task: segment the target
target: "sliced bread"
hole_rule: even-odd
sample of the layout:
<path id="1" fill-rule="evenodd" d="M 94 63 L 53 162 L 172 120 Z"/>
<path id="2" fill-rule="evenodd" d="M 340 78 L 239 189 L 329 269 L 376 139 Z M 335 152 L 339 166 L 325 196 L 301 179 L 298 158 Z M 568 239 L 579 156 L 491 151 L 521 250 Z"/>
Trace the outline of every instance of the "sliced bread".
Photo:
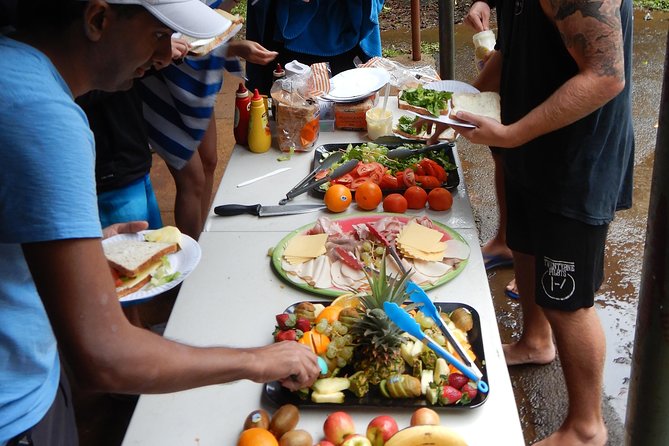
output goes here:
<path id="1" fill-rule="evenodd" d="M 480 93 L 454 93 L 451 98 L 450 114 L 449 117 L 457 120 L 456 114 L 460 111 L 463 111 L 482 116 L 489 117 L 501 123 L 500 95 L 495 92 L 482 92 Z"/>
<path id="2" fill-rule="evenodd" d="M 107 244 L 103 246 L 104 252 L 109 264 L 120 273 L 127 277 L 135 277 L 142 269 L 146 269 L 150 264 L 156 262 L 163 256 L 177 251 L 178 247 L 177 243 L 152 242 L 128 240 Z"/>

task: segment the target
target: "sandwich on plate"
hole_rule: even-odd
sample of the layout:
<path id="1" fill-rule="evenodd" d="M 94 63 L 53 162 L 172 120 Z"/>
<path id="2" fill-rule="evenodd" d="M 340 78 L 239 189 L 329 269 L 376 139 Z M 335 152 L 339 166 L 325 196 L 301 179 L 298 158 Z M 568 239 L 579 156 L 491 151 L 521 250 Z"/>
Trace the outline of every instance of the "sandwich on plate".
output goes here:
<path id="1" fill-rule="evenodd" d="M 175 279 L 179 276 L 178 272 L 173 273 L 167 255 L 176 252 L 179 248 L 179 243 L 181 235 L 177 228 L 170 226 L 144 234 L 144 240 L 121 240 L 103 245 L 104 253 L 111 268 L 115 279 L 117 296 L 120 298 L 139 290 L 150 282 L 154 286 L 159 286 Z"/>
<path id="2" fill-rule="evenodd" d="M 453 120 L 458 120 L 456 116 L 459 111 L 463 111 L 477 115 L 491 118 L 501 123 L 500 97 L 498 93 L 494 92 L 483 92 L 479 93 L 452 93 L 449 118 Z"/>
<path id="3" fill-rule="evenodd" d="M 426 89 L 421 86 L 400 91 L 398 98 L 398 108 L 411 111 L 423 115 L 431 115 L 437 117 L 448 114 L 448 102 L 452 94 L 451 92 Z"/>

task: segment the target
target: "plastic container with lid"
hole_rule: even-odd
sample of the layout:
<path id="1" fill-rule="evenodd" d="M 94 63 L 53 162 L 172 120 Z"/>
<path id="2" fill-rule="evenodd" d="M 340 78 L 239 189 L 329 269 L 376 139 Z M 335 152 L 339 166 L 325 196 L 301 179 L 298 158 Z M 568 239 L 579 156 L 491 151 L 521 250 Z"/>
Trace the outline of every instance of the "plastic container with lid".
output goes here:
<path id="1" fill-rule="evenodd" d="M 271 133 L 267 116 L 267 111 L 262 97 L 256 88 L 251 102 L 248 132 L 248 146 L 250 151 L 257 153 L 262 153 L 268 151 L 271 145 Z"/>
<path id="2" fill-rule="evenodd" d="M 236 142 L 241 145 L 246 145 L 248 141 L 249 119 L 250 115 L 251 99 L 248 89 L 240 82 L 236 95 L 234 119 L 234 128 L 233 132 Z"/>

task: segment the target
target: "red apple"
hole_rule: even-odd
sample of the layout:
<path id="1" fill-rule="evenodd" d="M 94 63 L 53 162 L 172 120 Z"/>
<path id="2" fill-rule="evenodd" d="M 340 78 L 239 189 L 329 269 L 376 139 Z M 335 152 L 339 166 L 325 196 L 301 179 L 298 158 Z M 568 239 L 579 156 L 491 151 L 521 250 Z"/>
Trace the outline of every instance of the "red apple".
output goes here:
<path id="1" fill-rule="evenodd" d="M 398 432 L 398 426 L 394 418 L 384 415 L 382 416 L 378 416 L 371 420 L 367 428 L 366 435 L 373 446 L 383 446 L 394 434 Z"/>
<path id="2" fill-rule="evenodd" d="M 335 446 L 332 442 L 325 440 L 321 440 L 314 446 Z"/>
<path id="3" fill-rule="evenodd" d="M 329 414 L 324 423 L 323 429 L 326 439 L 331 442 L 336 446 L 340 446 L 343 442 L 346 436 L 355 433 L 355 429 L 354 422 L 351 416 L 345 412 L 340 411 Z"/>
<path id="4" fill-rule="evenodd" d="M 424 407 L 416 410 L 412 415 L 410 423 L 411 426 L 424 425 L 440 425 L 440 418 L 438 413 L 433 410 L 429 408 Z"/>
<path id="5" fill-rule="evenodd" d="M 344 442 L 340 446 L 372 446 L 369 439 L 362 435 L 356 434 L 352 434 L 345 437 Z"/>

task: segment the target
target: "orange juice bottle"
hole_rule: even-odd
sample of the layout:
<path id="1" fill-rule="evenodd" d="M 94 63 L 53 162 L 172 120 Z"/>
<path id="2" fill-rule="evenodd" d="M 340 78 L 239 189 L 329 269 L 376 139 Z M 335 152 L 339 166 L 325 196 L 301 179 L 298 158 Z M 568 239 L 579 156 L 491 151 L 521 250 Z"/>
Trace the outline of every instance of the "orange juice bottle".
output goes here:
<path id="1" fill-rule="evenodd" d="M 268 151 L 271 145 L 271 134 L 266 110 L 263 99 L 260 95 L 256 88 L 251 102 L 248 137 L 248 146 L 250 151 L 257 153 L 262 153 Z"/>

